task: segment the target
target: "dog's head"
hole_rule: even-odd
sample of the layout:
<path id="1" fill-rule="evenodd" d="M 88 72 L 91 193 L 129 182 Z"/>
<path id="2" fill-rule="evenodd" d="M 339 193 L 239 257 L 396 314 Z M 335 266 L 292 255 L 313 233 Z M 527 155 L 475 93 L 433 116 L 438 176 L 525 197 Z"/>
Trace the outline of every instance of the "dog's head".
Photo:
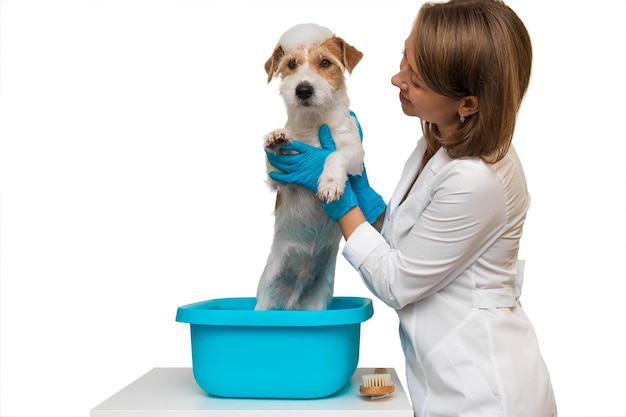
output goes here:
<path id="1" fill-rule="evenodd" d="M 315 24 L 301 24 L 293 27 L 283 34 L 272 54 L 265 64 L 265 70 L 268 76 L 268 83 L 275 77 L 282 79 L 280 91 L 287 103 L 309 106 L 323 105 L 332 99 L 333 93 L 345 87 L 345 72 L 351 73 L 362 57 L 362 53 L 341 38 L 336 36 L 328 29 Z"/>

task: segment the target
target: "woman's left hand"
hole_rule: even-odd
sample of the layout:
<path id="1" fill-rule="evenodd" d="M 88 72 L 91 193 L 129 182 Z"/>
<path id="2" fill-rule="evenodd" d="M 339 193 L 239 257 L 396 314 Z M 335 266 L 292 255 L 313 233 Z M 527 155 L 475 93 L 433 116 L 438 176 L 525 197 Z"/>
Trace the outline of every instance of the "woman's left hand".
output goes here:
<path id="1" fill-rule="evenodd" d="M 295 184 L 303 187 L 317 194 L 318 190 L 319 178 L 323 170 L 326 158 L 336 149 L 330 130 L 327 125 L 322 125 L 319 132 L 320 141 L 322 148 L 317 148 L 301 142 L 295 141 L 289 144 L 281 146 L 282 150 L 298 152 L 293 154 L 276 154 L 266 151 L 267 157 L 270 164 L 283 172 L 270 172 L 269 175 L 273 180 Z M 335 221 L 342 217 L 353 207 L 358 205 L 357 199 L 347 180 L 343 195 L 338 200 L 323 203 L 324 210 L 331 219 Z"/>
<path id="2" fill-rule="evenodd" d="M 275 154 L 266 150 L 267 158 L 271 165 L 283 172 L 277 172 L 273 171 L 268 174 L 274 180 L 299 185 L 315 193 L 318 193 L 318 180 L 323 171 L 325 160 L 336 148 L 331 134 L 327 125 L 323 125 L 320 129 L 319 135 L 322 148 L 317 148 L 304 143 L 297 141 L 281 146 L 281 150 L 288 151 L 293 151 L 297 153 L 279 154 Z"/>

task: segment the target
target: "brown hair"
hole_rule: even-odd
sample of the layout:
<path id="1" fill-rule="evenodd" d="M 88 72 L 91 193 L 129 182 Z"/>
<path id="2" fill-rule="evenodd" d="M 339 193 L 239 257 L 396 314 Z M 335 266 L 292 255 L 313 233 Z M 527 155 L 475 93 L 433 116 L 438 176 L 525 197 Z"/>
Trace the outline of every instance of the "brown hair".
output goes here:
<path id="1" fill-rule="evenodd" d="M 478 156 L 489 162 L 500 160 L 507 152 L 512 140 L 517 114 L 529 83 L 532 61 L 532 48 L 529 35 L 523 23 L 511 9 L 500 0 L 452 0 L 446 3 L 427 3 L 421 7 L 414 24 L 416 68 L 430 89 L 439 94 L 453 98 L 477 96 L 479 111 L 469 117 L 451 137 L 441 137 L 435 124 L 421 121 L 430 154 L 443 145 L 450 157 Z"/>

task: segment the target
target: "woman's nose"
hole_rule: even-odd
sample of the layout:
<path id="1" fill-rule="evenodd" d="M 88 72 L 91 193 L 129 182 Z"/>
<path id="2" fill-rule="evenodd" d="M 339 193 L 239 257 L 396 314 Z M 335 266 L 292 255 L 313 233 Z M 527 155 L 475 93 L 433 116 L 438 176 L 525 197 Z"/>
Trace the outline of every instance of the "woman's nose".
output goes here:
<path id="1" fill-rule="evenodd" d="M 404 57 L 400 63 L 399 72 L 392 76 L 391 81 L 392 85 L 396 86 L 402 90 L 406 90 L 408 87 L 406 80 L 406 73 L 407 73 L 406 69 L 407 67 L 405 58 Z"/>
<path id="2" fill-rule="evenodd" d="M 408 87 L 408 85 L 404 80 L 402 68 L 400 71 L 391 77 L 391 83 L 402 90 L 406 90 Z"/>
<path id="3" fill-rule="evenodd" d="M 391 77 L 391 82 L 393 86 L 399 87 L 398 79 L 400 74 L 399 72 L 397 73 Z"/>

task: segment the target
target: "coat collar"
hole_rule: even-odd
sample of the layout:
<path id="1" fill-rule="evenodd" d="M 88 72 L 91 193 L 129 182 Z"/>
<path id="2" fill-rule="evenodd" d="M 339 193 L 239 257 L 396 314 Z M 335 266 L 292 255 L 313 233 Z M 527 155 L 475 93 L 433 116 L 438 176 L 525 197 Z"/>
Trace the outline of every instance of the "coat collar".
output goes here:
<path id="1" fill-rule="evenodd" d="M 400 180 L 390 200 L 389 207 L 390 209 L 389 214 L 395 210 L 408 190 L 412 187 L 420 187 L 429 182 L 431 178 L 439 172 L 450 160 L 450 158 L 444 149 L 440 148 L 427 163 L 419 177 L 415 180 L 416 175 L 423 158 L 426 147 L 425 139 L 421 138 L 406 163 Z"/>

